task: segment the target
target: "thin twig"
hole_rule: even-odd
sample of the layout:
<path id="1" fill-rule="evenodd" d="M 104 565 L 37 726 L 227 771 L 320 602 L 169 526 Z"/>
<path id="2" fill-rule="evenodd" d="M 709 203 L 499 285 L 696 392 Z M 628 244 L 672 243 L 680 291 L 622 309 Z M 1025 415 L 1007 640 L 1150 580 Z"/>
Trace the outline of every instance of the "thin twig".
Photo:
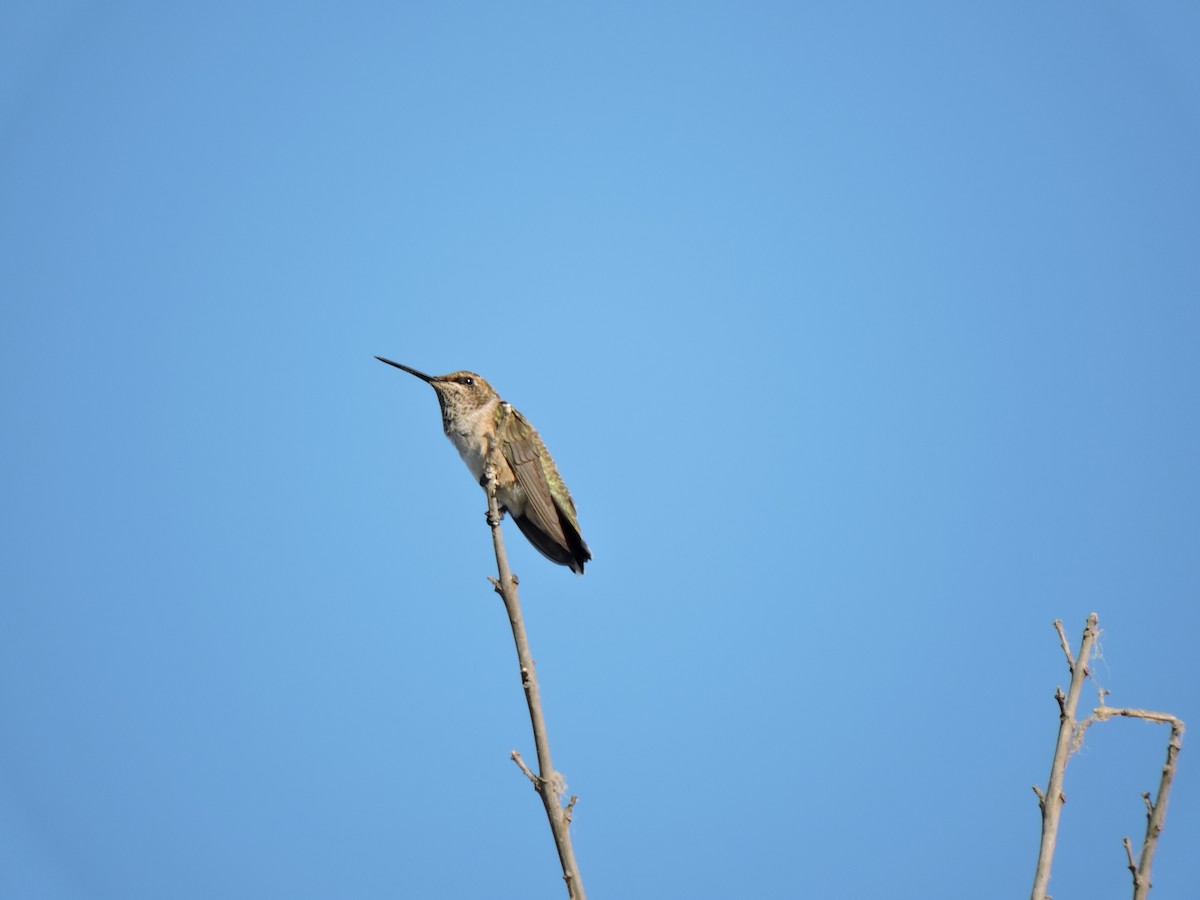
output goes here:
<path id="1" fill-rule="evenodd" d="M 1094 716 L 1097 720 L 1110 718 L 1114 716 L 1126 716 L 1170 724 L 1171 730 L 1167 748 L 1166 761 L 1163 767 L 1157 796 L 1152 803 L 1148 791 L 1142 797 L 1147 810 L 1147 826 L 1138 862 L 1134 866 L 1129 837 L 1124 839 L 1133 879 L 1134 900 L 1147 900 L 1151 884 L 1151 868 L 1158 839 L 1164 827 L 1169 792 L 1175 773 L 1184 730 L 1183 722 L 1173 715 L 1137 709 L 1123 709 L 1113 710 L 1103 708 L 1095 711 Z"/>
<path id="2" fill-rule="evenodd" d="M 491 580 L 503 599 L 514 637 L 523 687 L 528 705 L 538 761 L 538 775 L 533 774 L 514 750 L 513 758 L 531 779 L 543 802 L 559 857 L 570 900 L 587 900 L 570 838 L 570 811 L 575 801 L 565 810 L 559 799 L 560 788 L 565 791 L 565 781 L 552 767 L 549 743 L 534 664 L 523 622 L 517 591 L 517 579 L 511 573 L 505 551 L 500 523 L 501 519 L 496 493 L 497 487 L 495 466 L 489 461 L 485 470 L 485 488 L 488 499 L 488 522 L 491 527 L 499 578 Z"/>
<path id="3" fill-rule="evenodd" d="M 1135 708 L 1123 708 L 1102 706 L 1093 710 L 1092 718 L 1098 720 L 1104 720 L 1116 717 L 1138 718 L 1160 723 L 1176 725 L 1182 729 L 1183 723 L 1179 718 L 1171 714 L 1167 713 Z"/>
<path id="4" fill-rule="evenodd" d="M 538 777 L 531 771 L 520 755 L 518 751 L 513 750 L 511 754 L 511 758 L 532 783 L 536 789 L 538 785 L 539 781 Z"/>
<path id="5" fill-rule="evenodd" d="M 1060 708 L 1060 726 L 1047 787 L 1044 795 L 1038 791 L 1042 817 L 1042 832 L 1031 900 L 1047 900 L 1047 890 L 1062 807 L 1066 800 L 1063 790 L 1063 782 L 1073 735 L 1076 729 L 1075 714 L 1084 682 L 1089 673 L 1087 664 L 1098 633 L 1098 616 L 1093 612 L 1088 618 L 1081 641 L 1078 657 L 1073 659 L 1060 619 L 1054 621 L 1072 676 L 1068 692 L 1064 698 L 1060 687 L 1056 693 L 1056 699 Z"/>
<path id="6" fill-rule="evenodd" d="M 1073 672 L 1075 667 L 1075 663 L 1071 651 L 1068 640 L 1065 634 L 1062 621 L 1055 619 L 1053 624 L 1057 631 L 1060 639 L 1061 646 L 1066 657 L 1069 669 Z"/>

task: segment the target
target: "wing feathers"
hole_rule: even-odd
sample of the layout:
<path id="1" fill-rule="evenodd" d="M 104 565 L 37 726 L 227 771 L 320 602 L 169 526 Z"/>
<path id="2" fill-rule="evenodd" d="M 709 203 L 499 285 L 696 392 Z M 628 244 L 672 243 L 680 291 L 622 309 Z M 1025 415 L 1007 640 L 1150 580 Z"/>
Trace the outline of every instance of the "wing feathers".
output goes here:
<path id="1" fill-rule="evenodd" d="M 525 497 L 524 516 L 514 517 L 521 530 L 539 552 L 556 563 L 567 565 L 575 572 L 582 573 L 585 562 L 591 559 L 591 554 L 583 540 L 576 520 L 573 502 L 545 450 L 536 432 L 520 413 L 503 403 L 498 415 L 497 428 L 501 451 L 512 469 Z"/>

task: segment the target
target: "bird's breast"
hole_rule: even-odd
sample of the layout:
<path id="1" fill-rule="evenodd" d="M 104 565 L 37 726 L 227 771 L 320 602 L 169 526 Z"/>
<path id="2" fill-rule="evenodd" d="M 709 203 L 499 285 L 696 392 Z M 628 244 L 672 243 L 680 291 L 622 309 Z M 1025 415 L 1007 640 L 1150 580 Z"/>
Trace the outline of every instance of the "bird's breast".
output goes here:
<path id="1" fill-rule="evenodd" d="M 456 448 L 475 481 L 482 485 L 484 473 L 492 441 L 489 435 L 453 429 L 446 434 Z M 525 493 L 502 454 L 496 453 L 496 461 L 498 465 L 497 480 L 497 497 L 499 504 L 507 509 L 514 517 L 523 515 L 526 503 Z"/>
<path id="2" fill-rule="evenodd" d="M 486 436 L 476 432 L 451 429 L 447 435 L 477 482 L 482 479 L 489 449 L 490 442 Z"/>

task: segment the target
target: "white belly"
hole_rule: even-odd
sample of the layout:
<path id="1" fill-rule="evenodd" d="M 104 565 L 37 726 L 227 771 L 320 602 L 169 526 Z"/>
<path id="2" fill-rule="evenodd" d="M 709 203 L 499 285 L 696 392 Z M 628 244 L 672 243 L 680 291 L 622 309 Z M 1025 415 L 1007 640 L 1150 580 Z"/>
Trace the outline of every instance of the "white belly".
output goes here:
<path id="1" fill-rule="evenodd" d="M 482 480 L 490 441 L 477 433 L 456 431 L 447 432 L 448 437 L 457 449 L 462 459 L 478 483 Z"/>

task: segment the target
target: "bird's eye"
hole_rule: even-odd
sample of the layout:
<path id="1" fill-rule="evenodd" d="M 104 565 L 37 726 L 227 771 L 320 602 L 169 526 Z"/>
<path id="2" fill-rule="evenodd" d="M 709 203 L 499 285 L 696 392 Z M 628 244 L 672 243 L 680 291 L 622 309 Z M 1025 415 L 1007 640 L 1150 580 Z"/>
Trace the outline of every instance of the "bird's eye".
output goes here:
<path id="1" fill-rule="evenodd" d="M 467 386 L 474 386 L 474 379 L 470 377 L 466 377 L 461 380 L 461 383 Z"/>

